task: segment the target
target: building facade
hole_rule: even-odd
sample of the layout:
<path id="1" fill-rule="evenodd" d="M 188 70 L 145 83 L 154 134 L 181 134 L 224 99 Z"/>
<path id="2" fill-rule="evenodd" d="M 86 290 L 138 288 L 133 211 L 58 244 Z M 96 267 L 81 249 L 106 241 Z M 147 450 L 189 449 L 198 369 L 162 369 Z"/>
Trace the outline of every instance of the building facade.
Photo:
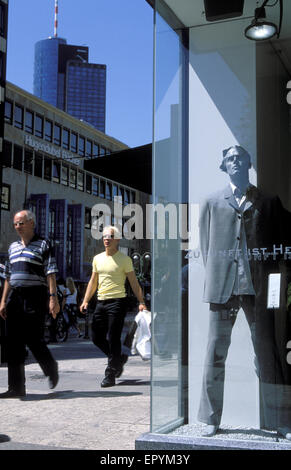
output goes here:
<path id="1" fill-rule="evenodd" d="M 0 167 L 0 193 L 3 197 L 3 191 L 5 191 L 2 186 L 2 161 L 4 157 L 3 151 L 4 129 L 4 117 L 5 99 L 6 77 L 6 68 L 7 46 L 7 39 L 8 17 L 8 0 L 0 1 L 0 160 L 1 158 Z M 1 228 L 1 208 L 0 210 L 0 230 Z"/>
<path id="2" fill-rule="evenodd" d="M 68 45 L 65 39 L 57 37 L 51 37 L 44 40 L 38 41 L 35 46 L 34 72 L 33 93 L 38 97 L 80 119 L 89 123 L 99 130 L 105 133 L 106 107 L 106 65 L 98 64 L 93 64 L 88 62 L 88 47 L 82 46 Z"/>
<path id="3" fill-rule="evenodd" d="M 117 198 L 121 198 L 123 209 L 132 202 L 144 206 L 148 201 L 149 195 L 106 177 L 98 177 L 98 159 L 110 158 L 110 154 L 128 148 L 125 144 L 99 131 L 16 86 L 8 82 L 6 90 L 3 174 L 2 209 L 2 225 L 0 254 L 2 262 L 6 259 L 8 246 L 16 238 L 12 223 L 13 214 L 24 207 L 35 211 L 37 222 L 37 231 L 40 235 L 50 238 L 54 244 L 60 276 L 65 277 L 69 275 L 78 281 L 86 281 L 90 275 L 92 259 L 95 254 L 103 250 L 102 241 L 94 236 L 93 224 L 97 222 L 92 215 L 92 208 L 99 204 L 104 214 L 103 222 L 107 225 L 115 222 L 114 205 Z M 134 252 L 142 252 L 147 250 L 144 240 L 131 240 L 125 233 L 120 245 L 122 250 L 130 255 Z M 96 159 L 96 169 L 88 171 L 83 168 L 85 159 Z M 119 223 L 125 229 L 125 219 Z"/>

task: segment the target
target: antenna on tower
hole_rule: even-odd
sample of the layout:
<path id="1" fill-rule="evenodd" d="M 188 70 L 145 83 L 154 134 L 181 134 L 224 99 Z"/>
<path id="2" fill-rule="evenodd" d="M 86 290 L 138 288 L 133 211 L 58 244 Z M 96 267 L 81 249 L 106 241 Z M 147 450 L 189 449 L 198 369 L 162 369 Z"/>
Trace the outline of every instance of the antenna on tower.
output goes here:
<path id="1" fill-rule="evenodd" d="M 55 0 L 55 6 L 54 23 L 54 37 L 57 37 L 58 36 L 57 32 L 58 26 L 58 0 Z"/>

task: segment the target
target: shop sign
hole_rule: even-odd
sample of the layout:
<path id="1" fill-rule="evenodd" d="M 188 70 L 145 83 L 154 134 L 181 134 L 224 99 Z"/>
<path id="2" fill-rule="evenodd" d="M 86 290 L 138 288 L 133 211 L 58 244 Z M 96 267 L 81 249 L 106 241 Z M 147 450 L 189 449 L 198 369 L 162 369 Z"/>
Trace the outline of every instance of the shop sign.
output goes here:
<path id="1" fill-rule="evenodd" d="M 76 158 L 69 152 L 63 149 L 54 147 L 54 146 L 46 142 L 42 142 L 36 139 L 35 139 L 30 135 L 25 134 L 24 136 L 24 140 L 25 144 L 32 148 L 36 151 L 42 151 L 52 156 L 53 157 L 61 158 L 69 161 L 77 165 L 80 165 L 80 160 Z"/>

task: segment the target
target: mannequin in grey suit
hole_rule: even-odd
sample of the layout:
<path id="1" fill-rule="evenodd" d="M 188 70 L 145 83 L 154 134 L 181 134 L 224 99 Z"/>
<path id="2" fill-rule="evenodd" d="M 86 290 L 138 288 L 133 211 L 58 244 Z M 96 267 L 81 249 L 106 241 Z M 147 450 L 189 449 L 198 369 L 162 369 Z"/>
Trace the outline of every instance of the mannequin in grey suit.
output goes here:
<path id="1" fill-rule="evenodd" d="M 223 158 L 220 168 L 228 174 L 231 183 L 226 188 L 213 194 L 202 203 L 200 209 L 200 243 L 205 269 L 204 301 L 210 304 L 210 319 L 207 349 L 198 419 L 208 425 L 202 435 L 209 437 L 214 435 L 218 430 L 222 414 L 225 371 L 225 363 L 231 339 L 231 333 L 240 307 L 244 311 L 250 330 L 256 356 L 260 380 L 266 385 L 284 383 L 280 362 L 274 347 L 274 329 L 271 322 L 267 324 L 265 318 L 267 283 L 268 274 L 279 270 L 279 258 L 267 255 L 276 247 L 281 245 L 283 231 L 281 225 L 286 213 L 278 197 L 270 197 L 265 195 L 249 182 L 249 170 L 251 166 L 250 155 L 241 146 L 233 146 L 223 151 Z M 281 435 L 291 440 L 291 431 L 287 422 L 278 421 L 277 417 L 266 417 L 270 420 L 269 428 L 276 428 Z"/>

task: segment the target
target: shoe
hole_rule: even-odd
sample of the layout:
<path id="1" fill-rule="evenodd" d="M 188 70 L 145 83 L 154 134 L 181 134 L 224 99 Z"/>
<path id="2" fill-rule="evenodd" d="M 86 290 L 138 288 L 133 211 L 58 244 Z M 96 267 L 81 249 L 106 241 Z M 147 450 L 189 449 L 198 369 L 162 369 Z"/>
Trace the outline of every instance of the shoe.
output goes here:
<path id="1" fill-rule="evenodd" d="M 11 440 L 10 439 L 9 436 L 8 436 L 4 434 L 0 434 L 0 443 L 6 442 Z"/>
<path id="2" fill-rule="evenodd" d="M 24 397 L 26 396 L 26 392 L 24 390 L 20 391 L 16 391 L 12 389 L 9 389 L 5 392 L 0 394 L 0 399 L 3 398 L 3 399 L 12 398 L 19 398 Z"/>
<path id="3" fill-rule="evenodd" d="M 128 356 L 126 354 L 122 354 L 121 357 L 121 364 L 119 368 L 118 367 L 116 374 L 115 372 L 115 377 L 118 378 L 122 375 L 124 368 L 124 366 L 128 359 Z"/>
<path id="4" fill-rule="evenodd" d="M 101 383 L 101 387 L 103 388 L 110 387 L 115 385 L 115 377 L 109 376 L 105 376 L 105 377 Z"/>
<path id="5" fill-rule="evenodd" d="M 202 433 L 202 436 L 205 437 L 210 437 L 215 435 L 216 434 L 219 427 L 218 425 L 207 425 L 205 429 Z"/>
<path id="6" fill-rule="evenodd" d="M 53 369 L 50 375 L 49 376 L 49 388 L 51 389 L 55 388 L 59 380 L 58 368 L 58 364 L 56 362 L 53 367 Z"/>
<path id="7" fill-rule="evenodd" d="M 283 427 L 279 427 L 277 430 L 278 434 L 282 436 L 286 439 L 290 441 L 291 441 L 291 428 Z"/>

